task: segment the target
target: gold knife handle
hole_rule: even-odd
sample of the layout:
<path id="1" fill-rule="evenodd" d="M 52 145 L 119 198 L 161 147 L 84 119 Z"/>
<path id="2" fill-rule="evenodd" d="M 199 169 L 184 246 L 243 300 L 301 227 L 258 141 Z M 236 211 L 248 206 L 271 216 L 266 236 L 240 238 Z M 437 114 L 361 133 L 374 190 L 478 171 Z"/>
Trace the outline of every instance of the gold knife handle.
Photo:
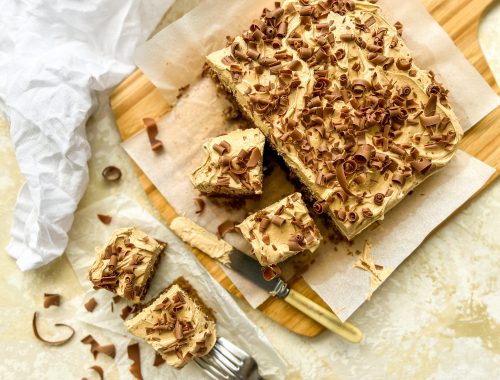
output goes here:
<path id="1" fill-rule="evenodd" d="M 300 293 L 288 288 L 284 282 L 280 280 L 275 290 L 272 294 L 284 299 L 288 303 L 332 332 L 353 343 L 358 343 L 362 340 L 363 336 L 362 332 L 352 324 L 345 322 L 344 323 L 332 312 L 326 309 Z"/>

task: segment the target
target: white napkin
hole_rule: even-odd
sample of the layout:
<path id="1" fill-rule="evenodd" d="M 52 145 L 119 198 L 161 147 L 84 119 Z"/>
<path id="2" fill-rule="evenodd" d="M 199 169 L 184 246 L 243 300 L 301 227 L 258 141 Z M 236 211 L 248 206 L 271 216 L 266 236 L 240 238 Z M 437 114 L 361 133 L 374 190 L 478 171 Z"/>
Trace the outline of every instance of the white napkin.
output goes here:
<path id="1" fill-rule="evenodd" d="M 95 91 L 104 91 L 115 85 L 134 68 L 131 57 L 136 46 L 147 38 L 174 0 L 124 0 L 116 1 L 94 0 L 77 1 L 71 0 L 34 0 L 29 2 L 13 1 L 2 2 L 0 45 L 0 105 L 10 118 L 12 140 L 21 172 L 26 180 L 19 193 L 15 209 L 10 242 L 6 251 L 16 259 L 19 267 L 24 271 L 44 265 L 62 254 L 68 241 L 67 233 L 73 223 L 73 214 L 86 188 L 88 177 L 87 161 L 91 153 L 86 137 L 85 124 L 93 109 Z"/>

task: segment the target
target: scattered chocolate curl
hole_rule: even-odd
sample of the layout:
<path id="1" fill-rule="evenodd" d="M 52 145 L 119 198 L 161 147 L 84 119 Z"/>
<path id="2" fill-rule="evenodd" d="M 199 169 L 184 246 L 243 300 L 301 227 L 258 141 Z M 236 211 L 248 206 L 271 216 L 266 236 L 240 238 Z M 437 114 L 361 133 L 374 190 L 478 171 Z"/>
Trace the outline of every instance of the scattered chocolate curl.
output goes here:
<path id="1" fill-rule="evenodd" d="M 94 370 L 99 376 L 100 380 L 104 380 L 104 373 L 103 368 L 97 365 L 93 365 L 95 366 L 91 366 L 90 369 Z"/>
<path id="2" fill-rule="evenodd" d="M 97 301 L 92 297 L 84 304 L 84 306 L 88 312 L 93 312 L 93 311 L 97 305 Z"/>
<path id="3" fill-rule="evenodd" d="M 108 215 L 101 214 L 97 214 L 98 219 L 99 219 L 102 223 L 107 225 L 111 223 L 112 219 L 112 217 Z"/>
<path id="4" fill-rule="evenodd" d="M 159 140 L 156 138 L 158 134 L 158 128 L 156 122 L 151 118 L 144 118 L 143 120 L 151 147 L 152 151 L 157 151 L 163 148 L 163 143 Z"/>
<path id="5" fill-rule="evenodd" d="M 135 378 L 139 380 L 143 380 L 142 374 L 141 371 L 140 352 L 139 343 L 136 343 L 128 345 L 127 349 L 128 357 L 133 362 L 129 369 L 131 373 Z"/>
<path id="6" fill-rule="evenodd" d="M 32 323 L 33 332 L 36 338 L 42 342 L 50 346 L 61 346 L 69 342 L 74 335 L 75 334 L 75 330 L 70 326 L 62 323 L 56 323 L 55 325 L 56 327 L 63 326 L 68 328 L 72 331 L 70 335 L 66 338 L 58 341 L 49 341 L 42 337 L 40 335 L 37 328 L 37 318 L 38 314 L 36 311 L 33 316 Z"/>
<path id="7" fill-rule="evenodd" d="M 90 350 L 93 355 L 94 359 L 96 359 L 98 354 L 98 353 L 102 353 L 112 358 L 115 358 L 116 352 L 115 346 L 113 344 L 105 345 L 101 345 L 90 335 L 88 335 L 82 339 L 81 342 L 85 344 L 89 344 L 90 346 Z"/>
<path id="8" fill-rule="evenodd" d="M 235 222 L 229 220 L 222 223 L 218 226 L 218 236 L 219 238 L 223 238 L 226 233 L 235 231 Z"/>
<path id="9" fill-rule="evenodd" d="M 105 180 L 112 182 L 116 182 L 117 181 L 121 178 L 122 174 L 120 169 L 114 166 L 108 166 L 103 169 L 102 174 Z"/>
<path id="10" fill-rule="evenodd" d="M 48 308 L 51 306 L 59 306 L 60 304 L 60 296 L 59 294 L 55 294 L 45 293 L 44 296 L 44 308 Z"/>
<path id="11" fill-rule="evenodd" d="M 194 211 L 198 214 L 200 214 L 204 211 L 205 205 L 205 203 L 203 199 L 199 198 L 194 198 L 194 200 L 196 207 L 196 211 Z"/>

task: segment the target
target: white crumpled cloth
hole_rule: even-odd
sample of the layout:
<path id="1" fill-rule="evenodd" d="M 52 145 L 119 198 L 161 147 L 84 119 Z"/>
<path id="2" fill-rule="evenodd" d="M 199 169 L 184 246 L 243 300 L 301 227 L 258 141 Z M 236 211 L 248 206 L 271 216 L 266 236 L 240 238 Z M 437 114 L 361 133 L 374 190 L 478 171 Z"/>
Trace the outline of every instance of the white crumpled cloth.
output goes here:
<path id="1" fill-rule="evenodd" d="M 93 109 L 95 92 L 107 90 L 119 83 L 134 67 L 131 58 L 135 47 L 146 39 L 175 0 L 25 0 L 3 1 L 0 16 L 0 106 L 10 119 L 12 140 L 20 170 L 26 180 L 19 193 L 15 209 L 10 242 L 6 251 L 16 259 L 20 269 L 24 271 L 40 267 L 63 254 L 68 241 L 67 233 L 73 222 L 73 214 L 86 188 L 88 180 L 87 161 L 91 154 L 85 131 L 85 124 Z"/>

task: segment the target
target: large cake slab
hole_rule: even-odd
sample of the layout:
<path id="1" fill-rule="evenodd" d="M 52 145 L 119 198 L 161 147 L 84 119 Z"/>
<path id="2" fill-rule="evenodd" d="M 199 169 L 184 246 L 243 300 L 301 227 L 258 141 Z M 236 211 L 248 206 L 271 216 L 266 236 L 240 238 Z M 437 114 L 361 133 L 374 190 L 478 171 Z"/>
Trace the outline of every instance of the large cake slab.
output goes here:
<path id="1" fill-rule="evenodd" d="M 455 152 L 463 131 L 448 104 L 446 91 L 432 73 L 417 67 L 401 37 L 403 25 L 391 25 L 381 16 L 377 5 L 363 1 L 301 1 L 289 0 L 271 10 L 265 9 L 262 14 L 242 35 L 230 40 L 226 48 L 210 54 L 207 59 L 211 72 L 228 92 L 248 118 L 263 132 L 273 148 L 281 155 L 291 171 L 296 175 L 315 202 L 314 207 L 318 213 L 327 213 L 344 235 L 350 239 L 378 220 L 426 178 L 447 164 Z"/>

